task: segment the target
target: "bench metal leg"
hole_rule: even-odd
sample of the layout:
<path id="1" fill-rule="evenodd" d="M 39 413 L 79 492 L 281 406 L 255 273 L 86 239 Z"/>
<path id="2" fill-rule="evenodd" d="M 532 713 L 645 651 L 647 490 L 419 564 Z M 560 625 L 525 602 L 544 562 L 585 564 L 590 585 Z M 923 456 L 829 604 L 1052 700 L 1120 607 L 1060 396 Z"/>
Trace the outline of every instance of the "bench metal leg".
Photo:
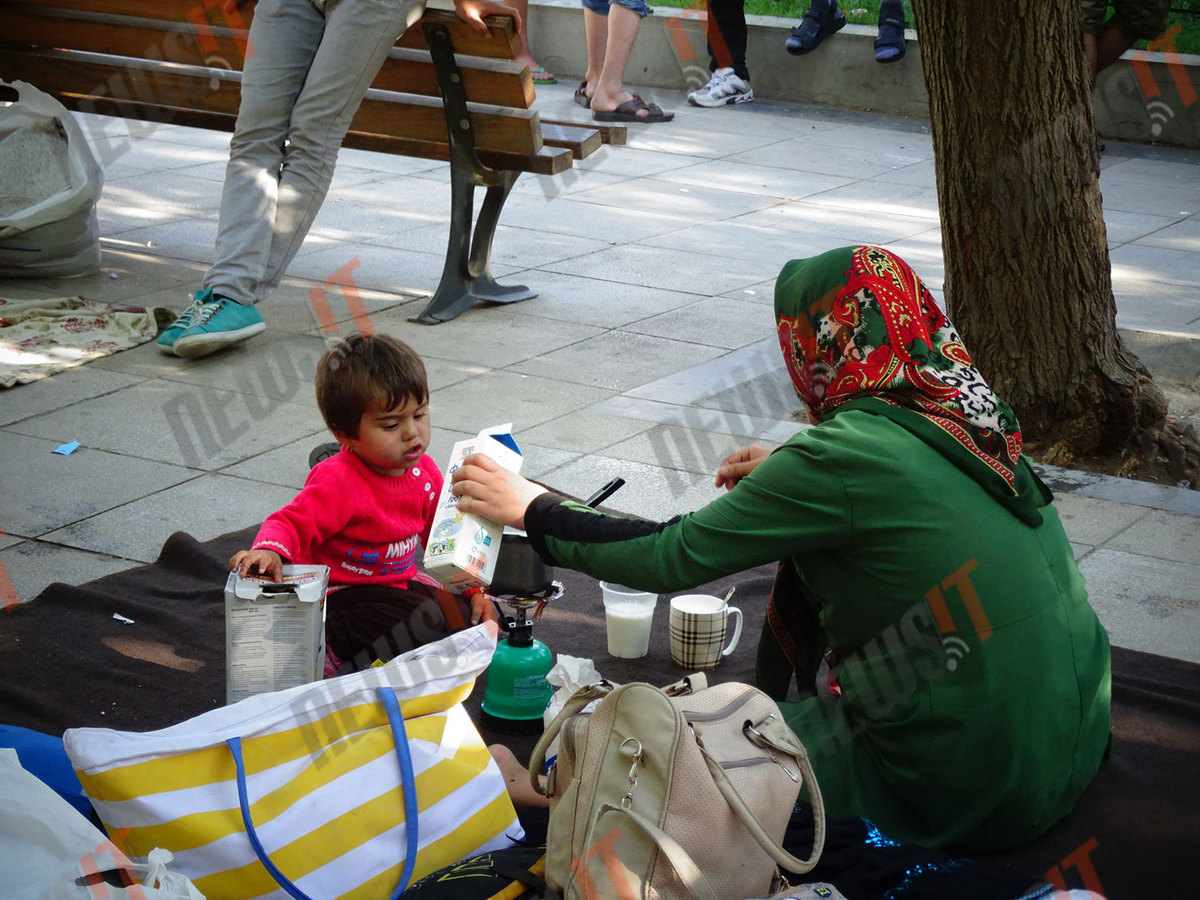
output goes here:
<path id="1" fill-rule="evenodd" d="M 424 28 L 441 89 L 450 147 L 451 185 L 451 220 L 446 260 L 439 286 L 425 308 L 409 321 L 435 324 L 455 318 L 477 302 L 509 303 L 532 298 L 538 294 L 524 285 L 506 286 L 498 284 L 490 272 L 491 247 L 502 207 L 520 173 L 516 171 L 491 170 L 481 164 L 475 152 L 469 125 L 465 94 L 446 30 L 443 26 L 425 23 Z M 474 190 L 476 186 L 486 187 L 486 194 L 472 232 Z"/>
<path id="2" fill-rule="evenodd" d="M 500 285 L 490 271 L 491 246 L 502 207 L 520 172 L 499 172 L 498 184 L 489 185 L 472 235 L 472 221 L 474 190 L 478 179 L 452 164 L 451 181 L 451 221 L 446 261 L 438 288 L 422 312 L 410 320 L 430 324 L 437 324 L 454 318 L 478 302 L 510 303 L 533 298 L 538 294 L 524 285 Z"/>

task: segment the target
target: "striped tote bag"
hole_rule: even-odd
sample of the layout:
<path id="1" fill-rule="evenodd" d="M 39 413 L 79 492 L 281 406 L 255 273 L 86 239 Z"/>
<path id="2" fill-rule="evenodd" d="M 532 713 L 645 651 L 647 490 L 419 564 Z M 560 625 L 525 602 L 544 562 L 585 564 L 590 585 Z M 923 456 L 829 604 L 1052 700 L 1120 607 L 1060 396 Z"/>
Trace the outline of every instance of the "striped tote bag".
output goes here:
<path id="1" fill-rule="evenodd" d="M 462 704 L 495 650 L 495 625 L 481 625 L 413 650 L 377 668 L 282 691 L 255 696 L 158 731 L 137 733 L 94 728 L 70 729 L 63 735 L 67 754 L 110 836 L 131 857 L 144 857 L 157 846 L 174 853 L 173 869 L 188 876 L 209 899 L 377 900 L 397 896 L 409 882 L 467 856 L 506 847 L 523 836 L 501 774 Z"/>

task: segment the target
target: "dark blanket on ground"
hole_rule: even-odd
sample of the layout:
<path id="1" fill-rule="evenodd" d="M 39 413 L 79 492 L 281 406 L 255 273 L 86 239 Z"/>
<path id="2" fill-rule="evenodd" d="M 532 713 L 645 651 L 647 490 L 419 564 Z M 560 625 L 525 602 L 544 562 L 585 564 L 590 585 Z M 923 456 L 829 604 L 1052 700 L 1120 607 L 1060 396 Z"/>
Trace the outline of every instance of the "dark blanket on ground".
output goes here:
<path id="1" fill-rule="evenodd" d="M 116 574 L 79 587 L 54 583 L 35 600 L 0 616 L 0 722 L 58 735 L 68 727 L 95 726 L 144 731 L 164 727 L 224 704 L 224 585 L 229 557 L 252 539 L 253 529 L 201 544 L 184 533 L 171 536 L 155 564 Z M 1071 815 L 1032 846 L 986 858 L 979 870 L 1000 873 L 1008 883 L 1032 884 L 1048 876 L 1070 887 L 1092 887 L 1117 900 L 1191 893 L 1200 814 L 1200 666 L 1114 648 L 1113 755 Z M 655 637 L 647 658 L 621 661 L 607 655 L 602 604 L 597 582 L 580 574 L 558 569 L 565 596 L 545 612 L 534 633 L 553 650 L 594 660 L 602 676 L 619 683 L 637 680 L 664 685 L 686 674 L 671 662 L 668 649 L 666 597 L 655 612 Z M 766 566 L 707 586 L 704 592 L 721 594 L 736 584 L 733 603 L 746 613 L 741 644 L 711 675 L 711 681 L 753 681 L 754 650 L 774 572 Z M 814 875 L 846 888 L 870 865 L 892 865 L 897 886 L 911 868 L 845 851 L 862 842 L 861 832 L 841 846 L 833 839 L 826 864 Z M 486 740 L 506 743 L 525 760 L 535 740 L 480 728 Z M 481 680 L 467 705 L 476 719 L 486 680 Z M 873 885 L 846 896 L 884 896 L 878 875 Z M 859 820 L 847 820 L 831 833 L 860 829 Z"/>

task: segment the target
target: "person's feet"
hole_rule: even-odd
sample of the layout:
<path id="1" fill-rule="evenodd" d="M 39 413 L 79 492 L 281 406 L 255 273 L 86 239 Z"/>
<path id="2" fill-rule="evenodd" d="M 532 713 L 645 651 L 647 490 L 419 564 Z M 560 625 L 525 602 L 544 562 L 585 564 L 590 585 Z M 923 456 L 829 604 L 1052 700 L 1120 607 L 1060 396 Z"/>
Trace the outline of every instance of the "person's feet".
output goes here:
<path id="1" fill-rule="evenodd" d="M 645 102 L 640 96 L 623 89 L 619 92 L 612 93 L 603 91 L 598 86 L 590 98 L 590 108 L 593 113 L 593 119 L 600 121 L 645 122 L 664 122 L 672 120 L 675 113 L 665 113 L 657 104 Z"/>
<path id="2" fill-rule="evenodd" d="M 800 25 L 791 29 L 790 35 L 785 42 L 785 48 L 788 53 L 794 55 L 804 55 L 815 49 L 824 38 L 842 29 L 846 23 L 845 17 L 833 0 L 813 0 L 812 5 L 803 13 Z"/>
<path id="3" fill-rule="evenodd" d="M 521 54 L 514 59 L 515 62 L 525 65 L 530 69 L 531 75 L 535 86 L 551 85 L 556 84 L 558 80 L 555 74 L 549 72 L 529 54 Z"/>
<path id="4" fill-rule="evenodd" d="M 202 357 L 231 345 L 248 339 L 265 331 L 265 324 L 261 316 L 253 306 L 247 306 L 205 290 L 194 295 L 193 306 L 183 314 L 188 316 L 189 325 L 171 341 L 166 351 L 180 357 L 191 359 Z M 181 316 L 167 331 L 175 327 L 185 316 Z M 157 342 L 163 350 L 163 336 Z"/>
<path id="5" fill-rule="evenodd" d="M 162 353 L 175 356 L 174 345 L 178 339 L 191 325 L 202 310 L 203 305 L 200 299 L 201 292 L 197 292 L 193 297 L 191 305 L 180 314 L 175 321 L 160 333 L 155 344 Z"/>
<path id="6" fill-rule="evenodd" d="M 519 762 L 509 748 L 501 744 L 492 744 L 487 747 L 496 762 L 504 779 L 507 791 L 514 806 L 543 806 L 548 805 L 547 799 L 533 789 L 529 779 L 529 770 Z"/>
<path id="7" fill-rule="evenodd" d="M 755 98 L 749 82 L 737 75 L 732 67 L 715 69 L 707 85 L 688 95 L 688 101 L 691 105 L 709 108 L 749 102 Z"/>
<path id="8" fill-rule="evenodd" d="M 877 62 L 884 63 L 896 62 L 904 56 L 906 51 L 905 30 L 907 25 L 900 0 L 886 0 L 881 6 L 878 21 L 878 36 L 874 44 L 874 56 Z"/>

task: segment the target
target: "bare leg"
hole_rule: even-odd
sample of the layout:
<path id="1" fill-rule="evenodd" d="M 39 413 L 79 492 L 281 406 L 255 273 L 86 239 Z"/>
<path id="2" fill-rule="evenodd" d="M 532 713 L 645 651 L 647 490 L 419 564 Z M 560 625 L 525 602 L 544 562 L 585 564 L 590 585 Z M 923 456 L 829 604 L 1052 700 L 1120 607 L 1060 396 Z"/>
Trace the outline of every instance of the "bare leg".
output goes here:
<path id="1" fill-rule="evenodd" d="M 588 64 L 585 81 L 589 88 L 589 97 L 600 80 L 602 70 L 605 64 L 608 34 L 608 16 L 602 15 L 584 7 L 585 30 Z"/>
<path id="2" fill-rule="evenodd" d="M 623 86 L 623 76 L 642 18 L 627 7 L 614 4 L 610 8 L 608 19 L 607 50 L 597 82 L 591 80 L 591 67 L 589 63 L 589 87 L 593 86 L 592 110 L 609 111 L 632 99 L 632 94 Z"/>
<path id="3" fill-rule="evenodd" d="M 528 769 L 519 762 L 509 748 L 500 744 L 493 744 L 487 747 L 499 767 L 514 806 L 549 806 L 547 798 L 535 791 L 530 783 Z"/>
<path id="4" fill-rule="evenodd" d="M 516 9 L 520 16 L 522 23 L 518 33 L 522 43 L 522 50 L 515 59 L 516 62 L 526 65 L 535 73 L 539 72 L 543 68 L 540 63 L 536 61 L 531 52 L 528 36 L 528 6 L 529 0 L 509 0 L 510 5 Z"/>

